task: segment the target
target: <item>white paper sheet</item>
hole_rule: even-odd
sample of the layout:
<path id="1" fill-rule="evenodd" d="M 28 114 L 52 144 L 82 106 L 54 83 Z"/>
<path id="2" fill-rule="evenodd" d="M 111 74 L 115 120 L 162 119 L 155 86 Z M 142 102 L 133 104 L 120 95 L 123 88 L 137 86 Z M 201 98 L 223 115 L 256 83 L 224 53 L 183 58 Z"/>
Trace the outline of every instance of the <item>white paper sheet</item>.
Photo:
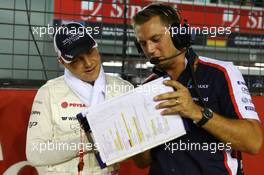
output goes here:
<path id="1" fill-rule="evenodd" d="M 100 104 L 90 108 L 84 112 L 90 125 L 93 135 L 95 144 L 99 145 L 98 149 L 103 162 L 104 162 L 108 165 L 115 163 L 128 158 L 134 155 L 181 136 L 186 133 L 182 119 L 179 115 L 161 116 L 160 114 L 160 110 L 156 110 L 155 107 L 158 103 L 153 101 L 153 97 L 159 94 L 166 92 L 173 91 L 173 88 L 163 85 L 164 78 L 160 78 L 140 87 L 136 88 L 132 91 L 104 102 Z"/>

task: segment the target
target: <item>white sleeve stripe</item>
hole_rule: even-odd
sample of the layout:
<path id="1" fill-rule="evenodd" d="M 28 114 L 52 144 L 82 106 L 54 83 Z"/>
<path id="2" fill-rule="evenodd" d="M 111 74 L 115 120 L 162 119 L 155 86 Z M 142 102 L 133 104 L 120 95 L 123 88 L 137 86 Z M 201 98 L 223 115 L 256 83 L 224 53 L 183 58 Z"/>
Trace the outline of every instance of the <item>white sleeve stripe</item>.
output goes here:
<path id="1" fill-rule="evenodd" d="M 252 100 L 245 82 L 240 72 L 231 62 L 227 62 L 210 59 L 202 57 L 202 58 L 198 60 L 205 64 L 216 68 L 222 71 L 225 75 L 228 84 L 229 94 L 230 96 L 236 112 L 240 119 L 247 118 L 255 119 L 259 120 L 258 116 L 255 110 L 254 103 L 253 105 Z"/>
<path id="2" fill-rule="evenodd" d="M 226 168 L 230 175 L 236 175 L 236 174 L 238 167 L 238 162 L 236 158 L 232 158 L 230 152 L 223 151 L 224 157 L 224 164 Z"/>

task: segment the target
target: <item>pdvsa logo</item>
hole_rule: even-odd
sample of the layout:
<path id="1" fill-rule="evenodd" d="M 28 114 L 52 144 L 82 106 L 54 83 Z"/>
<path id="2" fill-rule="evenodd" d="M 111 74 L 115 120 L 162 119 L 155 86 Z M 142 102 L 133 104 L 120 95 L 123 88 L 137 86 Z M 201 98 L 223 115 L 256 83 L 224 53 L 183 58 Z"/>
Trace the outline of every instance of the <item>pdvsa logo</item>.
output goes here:
<path id="1" fill-rule="evenodd" d="M 74 107 L 78 107 L 81 108 L 86 107 L 86 105 L 82 103 L 74 103 L 62 102 L 61 105 L 62 108 Z"/>
<path id="2" fill-rule="evenodd" d="M 61 105 L 62 108 L 67 108 L 68 107 L 68 103 L 66 102 L 62 102 Z"/>

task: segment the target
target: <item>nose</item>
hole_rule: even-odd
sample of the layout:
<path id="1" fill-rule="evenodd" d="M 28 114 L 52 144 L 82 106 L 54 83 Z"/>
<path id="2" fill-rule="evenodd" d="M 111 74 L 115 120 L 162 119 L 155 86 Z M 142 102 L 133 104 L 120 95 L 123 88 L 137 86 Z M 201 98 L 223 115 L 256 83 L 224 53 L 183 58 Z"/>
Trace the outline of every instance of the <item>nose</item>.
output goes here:
<path id="1" fill-rule="evenodd" d="M 92 66 L 92 60 L 89 56 L 85 55 L 83 58 L 83 60 L 82 60 L 85 66 L 88 67 Z"/>
<path id="2" fill-rule="evenodd" d="M 155 54 L 154 53 L 156 49 L 155 48 L 155 44 L 152 42 L 147 42 L 146 45 L 146 49 L 145 50 L 147 54 L 151 56 Z"/>

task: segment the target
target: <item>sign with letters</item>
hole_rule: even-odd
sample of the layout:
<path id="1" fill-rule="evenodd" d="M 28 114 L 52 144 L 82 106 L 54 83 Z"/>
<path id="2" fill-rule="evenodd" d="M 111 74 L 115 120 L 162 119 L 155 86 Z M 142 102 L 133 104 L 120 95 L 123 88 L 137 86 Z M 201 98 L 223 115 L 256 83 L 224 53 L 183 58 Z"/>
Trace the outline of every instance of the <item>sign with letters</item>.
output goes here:
<path id="1" fill-rule="evenodd" d="M 182 16 L 187 19 L 191 26 L 197 26 L 201 27 L 205 26 L 210 27 L 231 27 L 232 32 L 253 33 L 258 34 L 264 34 L 264 25 L 263 10 L 260 8 L 255 8 L 243 6 L 244 7 L 234 6 L 217 6 L 213 4 L 209 5 L 185 4 L 184 2 L 178 3 L 170 3 L 172 2 L 168 3 L 179 9 Z M 104 1 L 100 0 L 95 2 L 85 1 L 67 0 L 67 2 L 59 0 L 54 0 L 54 19 L 61 20 L 72 20 L 92 22 L 108 23 L 117 24 L 124 24 L 124 17 L 126 17 L 128 23 L 130 25 L 132 17 L 146 5 L 152 2 L 151 0 L 147 0 L 142 3 L 142 0 L 129 0 L 125 5 L 123 1 L 117 0 L 108 0 Z"/>

